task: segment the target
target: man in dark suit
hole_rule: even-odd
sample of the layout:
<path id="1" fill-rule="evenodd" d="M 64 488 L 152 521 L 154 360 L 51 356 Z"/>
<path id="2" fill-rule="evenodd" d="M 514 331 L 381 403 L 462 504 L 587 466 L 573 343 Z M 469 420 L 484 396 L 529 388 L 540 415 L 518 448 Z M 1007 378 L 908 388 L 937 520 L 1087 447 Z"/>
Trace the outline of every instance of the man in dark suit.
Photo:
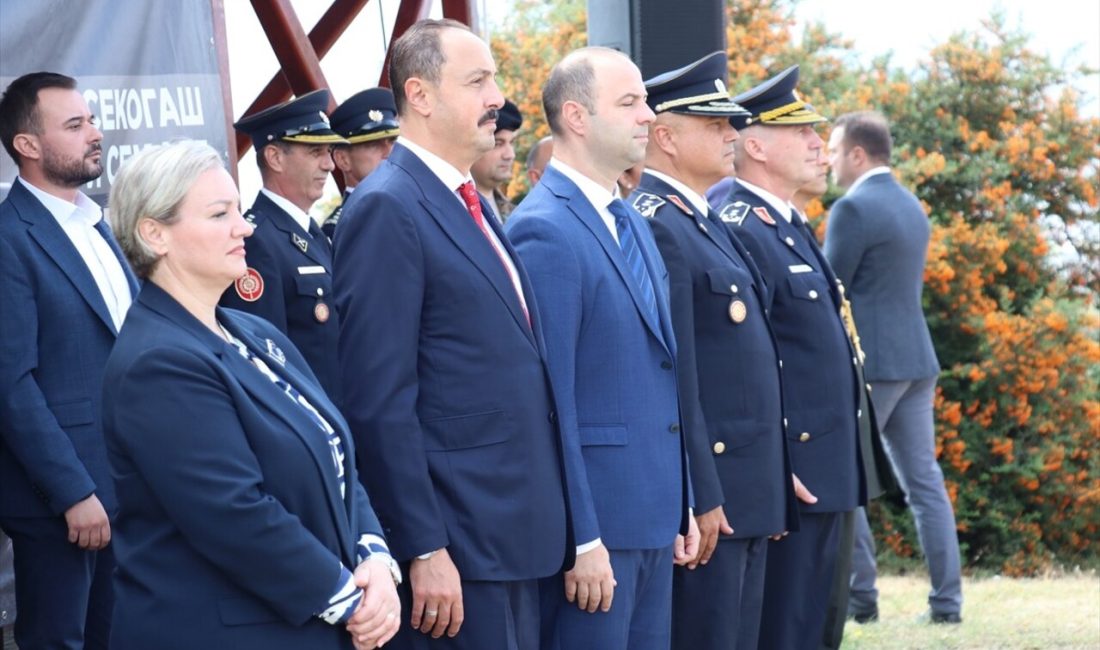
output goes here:
<path id="1" fill-rule="evenodd" d="M 841 297 L 835 278 L 805 221 L 789 204 L 796 191 L 816 177 L 822 141 L 812 126 L 826 120 L 795 94 L 799 68 L 794 66 L 733 99 L 752 113 L 749 117 L 732 119 L 740 132 L 736 152 L 737 179 L 721 215 L 748 249 L 769 287 L 767 308 L 782 359 L 786 433 L 794 472 L 802 486 L 799 531 L 773 543 L 769 548 L 760 644 L 762 648 L 812 649 L 821 645 L 844 515 L 865 503 L 866 491 L 858 434 L 860 387 L 856 370 L 857 359 L 840 316 Z"/>
<path id="2" fill-rule="evenodd" d="M 839 117 L 829 139 L 830 160 L 834 181 L 848 192 L 831 207 L 824 252 L 847 290 L 866 354 L 865 375 L 872 388 L 871 396 L 888 451 L 912 509 L 931 580 L 929 621 L 939 623 L 961 622 L 960 558 L 954 514 L 935 453 L 933 402 L 939 367 L 921 305 L 924 271 L 930 231 L 928 218 L 916 197 L 893 177 L 888 166 L 892 143 L 888 125 L 880 114 L 863 112 Z M 873 539 L 862 509 L 856 519 L 857 535 L 853 565 L 849 613 L 859 621 L 873 620 L 878 614 Z"/>
<path id="3" fill-rule="evenodd" d="M 332 155 L 335 165 L 343 175 L 345 186 L 342 201 L 323 222 L 321 228 L 331 241 L 342 212 L 343 205 L 354 189 L 389 156 L 399 133 L 396 109 L 392 91 L 387 88 L 371 88 L 355 94 L 334 110 L 331 117 L 331 127 L 347 141 L 333 146 Z"/>
<path id="4" fill-rule="evenodd" d="M 403 131 L 390 157 L 351 195 L 335 235 L 336 305 L 341 315 L 340 354 L 345 389 L 344 411 L 359 449 L 360 471 L 396 559 L 406 563 L 408 579 L 401 589 L 404 609 L 411 613 L 411 627 L 404 624 L 393 643 L 400 648 L 492 648 L 505 650 L 538 647 L 538 578 L 554 574 L 570 560 L 559 432 L 542 342 L 543 325 L 526 272 L 471 181 L 469 166 L 493 146 L 497 112 L 504 102 L 494 80 L 496 69 L 487 45 L 459 22 L 421 20 L 393 44 L 390 75 Z"/>
<path id="5" fill-rule="evenodd" d="M 478 191 L 490 206 L 494 218 L 502 224 L 516 207 L 499 188 L 506 183 L 512 178 L 512 166 L 515 159 L 514 142 L 523 120 L 517 106 L 506 99 L 498 114 L 494 148 L 481 157 L 470 169 Z"/>
<path id="6" fill-rule="evenodd" d="M 113 598 L 109 579 L 115 563 L 109 544 L 116 499 L 108 468 L 100 415 L 103 372 L 108 354 L 138 286 L 97 206 L 77 188 L 102 174 L 101 134 L 73 78 L 42 71 L 13 80 L 0 100 L 0 139 L 20 171 L 7 199 L 0 206 L 0 290 L 4 311 L 0 323 L 0 526 L 12 538 L 15 555 L 16 595 L 19 614 L 15 629 L 16 642 L 24 648 L 64 649 L 107 648 Z"/>
<path id="7" fill-rule="evenodd" d="M 538 301 L 545 314 L 546 343 L 565 445 L 569 495 L 578 555 L 575 568 L 543 581 L 544 647 L 565 649 L 640 650 L 669 646 L 673 561 L 686 562 L 695 555 L 698 533 L 688 509 L 688 477 L 677 394 L 676 345 L 668 308 L 668 275 L 644 219 L 617 195 L 615 183 L 624 170 L 644 160 L 648 126 L 655 117 L 645 102 L 646 91 L 637 67 L 623 54 L 604 48 L 586 48 L 567 55 L 552 71 L 543 89 L 543 104 L 554 139 L 554 155 L 541 180 L 508 221 L 508 234 L 531 276 Z"/>
<path id="8" fill-rule="evenodd" d="M 337 361 L 338 317 L 333 307 L 331 244 L 308 212 L 315 201 L 322 196 L 326 180 L 334 168 L 331 146 L 345 141 L 332 130 L 326 112 L 330 96 L 327 90 L 318 90 L 244 118 L 233 126 L 250 136 L 255 147 L 263 185 L 246 217 L 256 230 L 246 243 L 248 271 L 224 293 L 220 304 L 264 317 L 289 337 L 300 350 L 331 399 L 340 405 L 340 386 Z"/>
<path id="9" fill-rule="evenodd" d="M 708 206 L 703 193 L 717 180 L 733 173 L 734 143 L 738 136 L 728 118 L 747 113 L 725 91 L 726 55 L 718 51 L 700 60 L 647 81 L 648 105 L 658 114 L 650 129 L 645 172 L 630 200 L 648 220 L 669 273 L 672 321 L 678 348 L 677 365 L 685 435 L 688 441 L 696 518 L 701 535 L 700 554 L 688 566 L 674 569 L 673 648 L 706 649 L 756 648 L 760 621 L 768 538 L 794 529 L 797 517 L 783 426 L 779 355 L 764 308 L 768 290 L 749 254 Z"/>

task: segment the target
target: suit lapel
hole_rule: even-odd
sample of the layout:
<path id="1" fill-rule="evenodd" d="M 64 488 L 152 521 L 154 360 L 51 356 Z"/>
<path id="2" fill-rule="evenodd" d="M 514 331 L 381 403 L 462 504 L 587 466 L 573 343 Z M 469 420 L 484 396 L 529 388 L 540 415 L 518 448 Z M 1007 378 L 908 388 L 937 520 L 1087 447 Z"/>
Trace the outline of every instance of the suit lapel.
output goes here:
<path id="1" fill-rule="evenodd" d="M 509 310 L 517 326 L 521 328 L 534 347 L 536 341 L 510 277 L 495 249 L 478 227 L 459 200 L 419 158 L 406 148 L 397 145 L 388 159 L 400 167 L 413 178 L 423 194 L 420 201 L 422 207 L 460 251 L 488 281 Z M 519 270 L 518 259 L 485 202 L 479 195 L 484 221 L 494 232 Z M 534 295 L 524 285 L 525 296 Z"/>
<path id="2" fill-rule="evenodd" d="M 105 301 L 87 265 L 67 235 L 49 211 L 27 190 L 23 187 L 21 181 L 12 184 L 9 199 L 17 209 L 20 215 L 31 226 L 27 232 L 40 245 L 44 252 L 59 268 L 94 312 L 114 335 L 118 334 Z M 128 278 L 133 276 L 124 262 L 124 270 L 128 272 Z"/>
<path id="3" fill-rule="evenodd" d="M 640 289 L 630 270 L 626 265 L 626 260 L 621 248 L 612 236 L 607 226 L 595 208 L 575 184 L 553 167 L 548 167 L 541 179 L 555 195 L 564 200 L 568 208 L 593 235 L 616 270 L 644 322 L 653 334 L 662 344 L 666 344 L 660 323 L 654 322 L 644 305 Z M 655 292 L 660 292 L 660 282 L 653 272 L 653 265 L 640 241 L 640 227 L 645 225 L 638 222 L 642 219 L 628 203 L 639 247 L 644 258 Z M 658 312 L 660 307 L 662 293 L 657 293 Z"/>
<path id="4" fill-rule="evenodd" d="M 318 235 L 303 230 L 294 219 L 261 191 L 253 205 L 252 211 L 260 212 L 267 217 L 267 222 L 273 227 L 285 233 L 288 246 L 292 246 L 301 252 L 307 257 L 331 272 L 331 254 L 327 239 L 319 229 L 310 228 Z"/>

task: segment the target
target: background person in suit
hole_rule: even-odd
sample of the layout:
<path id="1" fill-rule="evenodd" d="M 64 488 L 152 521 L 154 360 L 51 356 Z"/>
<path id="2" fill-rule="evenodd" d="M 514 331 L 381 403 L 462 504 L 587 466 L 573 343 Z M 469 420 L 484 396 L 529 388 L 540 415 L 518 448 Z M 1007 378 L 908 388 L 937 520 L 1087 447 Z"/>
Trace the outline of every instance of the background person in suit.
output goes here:
<path id="1" fill-rule="evenodd" d="M 848 192 L 831 207 L 824 252 L 847 290 L 866 355 L 865 373 L 872 386 L 871 396 L 889 454 L 913 512 L 931 580 L 929 621 L 937 623 L 960 623 L 962 601 L 959 551 L 954 514 L 935 453 L 933 402 L 939 366 L 921 306 L 925 263 L 930 233 L 928 218 L 916 197 L 897 182 L 888 168 L 892 143 L 887 122 L 879 113 L 860 112 L 839 117 L 830 136 L 829 153 L 834 181 Z M 859 621 L 872 620 L 878 616 L 874 545 L 864 511 L 857 515 L 849 613 Z"/>
<path id="2" fill-rule="evenodd" d="M 397 559 L 411 564 L 402 596 L 412 619 L 394 641 L 401 648 L 525 649 L 538 646 L 537 578 L 553 574 L 570 561 L 559 435 L 542 343 L 542 323 L 523 267 L 474 187 L 469 167 L 493 146 L 497 112 L 504 102 L 494 80 L 496 70 L 488 46 L 459 22 L 429 20 L 415 24 L 393 44 L 390 75 L 403 131 L 390 157 L 351 195 L 335 236 L 337 305 L 341 316 L 340 353 L 347 396 L 344 408 L 361 451 L 359 465 Z"/>
<path id="3" fill-rule="evenodd" d="M 292 343 L 271 324 L 258 317 L 217 307 L 222 292 L 246 269 L 244 240 L 254 229 L 241 215 L 236 189 L 217 152 L 203 142 L 185 141 L 144 150 L 124 164 L 111 189 L 110 207 L 120 242 L 138 275 L 146 280 L 107 363 L 103 418 L 113 476 L 118 492 L 116 608 L 110 645 L 118 650 L 220 648 L 373 648 L 392 637 L 399 623 L 400 607 L 394 583 L 401 578 L 355 470 L 353 444 L 345 423 Z"/>
<path id="4" fill-rule="evenodd" d="M 648 103 L 658 116 L 650 128 L 645 171 L 630 201 L 647 218 L 669 274 L 672 322 L 678 344 L 677 366 L 685 436 L 688 442 L 696 518 L 701 537 L 700 553 L 690 564 L 674 569 L 672 635 L 674 648 L 701 649 L 757 648 L 769 537 L 798 528 L 783 422 L 779 353 L 764 310 L 767 288 L 749 254 L 708 206 L 703 193 L 717 180 L 733 173 L 735 131 L 728 118 L 748 114 L 725 91 L 726 55 L 716 52 L 684 67 L 647 80 Z"/>
<path id="5" fill-rule="evenodd" d="M 244 118 L 233 126 L 252 137 L 263 185 L 246 217 L 256 230 L 246 243 L 248 268 L 223 295 L 221 304 L 263 317 L 287 335 L 304 356 L 330 399 L 340 404 L 337 355 L 338 317 L 333 307 L 331 247 L 329 241 L 308 212 L 315 201 L 322 196 L 326 180 L 334 167 L 330 150 L 334 144 L 346 142 L 332 130 L 325 112 L 330 96 L 327 90 L 318 90 Z"/>
<path id="6" fill-rule="evenodd" d="M 816 179 L 823 142 L 812 126 L 826 120 L 795 94 L 799 69 L 795 65 L 734 99 L 752 114 L 732 119 L 739 132 L 735 162 L 737 177 L 720 218 L 728 223 L 751 254 L 770 290 L 767 307 L 784 365 L 782 374 L 787 437 L 800 505 L 799 530 L 769 546 L 760 648 L 803 650 L 821 645 L 838 554 L 844 514 L 866 503 L 866 487 L 859 442 L 860 390 L 856 368 L 858 361 L 840 316 L 841 297 L 834 276 L 803 218 L 789 204 L 797 189 Z"/>
<path id="7" fill-rule="evenodd" d="M 331 241 L 342 211 L 343 204 L 355 188 L 389 156 L 399 133 L 396 110 L 391 89 L 378 87 L 365 90 L 352 96 L 333 111 L 331 118 L 332 129 L 346 140 L 346 144 L 338 143 L 333 146 L 332 155 L 335 165 L 343 174 L 345 185 L 343 200 L 324 221 L 321 229 Z"/>
<path id="8" fill-rule="evenodd" d="M 470 170 L 477 189 L 491 209 L 493 216 L 501 225 L 516 207 L 501 190 L 502 184 L 506 184 L 512 177 L 512 168 L 515 157 L 514 141 L 523 120 L 517 106 L 506 99 L 498 114 L 494 148 L 485 154 L 472 165 Z"/>
<path id="9" fill-rule="evenodd" d="M 586 48 L 571 53 L 555 66 L 543 89 L 544 108 L 554 139 L 554 155 L 540 182 L 509 220 L 507 232 L 530 275 L 540 307 L 550 316 L 544 320 L 549 363 L 564 438 L 572 524 L 578 545 L 576 567 L 543 582 L 544 648 L 646 649 L 669 646 L 673 560 L 686 563 L 697 551 L 697 529 L 689 511 L 688 477 L 678 402 L 675 366 L 676 344 L 668 311 L 667 272 L 642 217 L 618 197 L 614 182 L 625 169 L 644 160 L 648 126 L 655 117 L 645 102 L 646 91 L 637 67 L 623 54 L 604 48 Z"/>
<path id="10" fill-rule="evenodd" d="M 101 175 L 101 134 L 73 78 L 47 72 L 27 74 L 11 82 L 0 101 L 0 139 L 20 172 L 0 210 L 0 291 L 4 311 L 0 321 L 0 526 L 13 539 L 17 605 L 20 613 L 15 629 L 16 640 L 24 649 L 91 649 L 107 647 L 112 603 L 110 576 L 113 566 L 110 518 L 116 507 L 100 422 L 103 367 L 138 286 L 97 206 L 77 188 Z"/>

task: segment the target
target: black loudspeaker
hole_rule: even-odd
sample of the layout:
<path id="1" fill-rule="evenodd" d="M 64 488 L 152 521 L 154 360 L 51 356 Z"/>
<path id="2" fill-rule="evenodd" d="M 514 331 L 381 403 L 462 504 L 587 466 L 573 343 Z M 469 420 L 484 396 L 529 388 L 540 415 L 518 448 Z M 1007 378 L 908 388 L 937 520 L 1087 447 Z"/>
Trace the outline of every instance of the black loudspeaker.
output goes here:
<path id="1" fill-rule="evenodd" d="M 587 23 L 589 44 L 609 47 L 627 53 L 639 67 L 644 79 L 683 66 L 717 50 L 725 51 L 725 0 L 587 0 Z"/>

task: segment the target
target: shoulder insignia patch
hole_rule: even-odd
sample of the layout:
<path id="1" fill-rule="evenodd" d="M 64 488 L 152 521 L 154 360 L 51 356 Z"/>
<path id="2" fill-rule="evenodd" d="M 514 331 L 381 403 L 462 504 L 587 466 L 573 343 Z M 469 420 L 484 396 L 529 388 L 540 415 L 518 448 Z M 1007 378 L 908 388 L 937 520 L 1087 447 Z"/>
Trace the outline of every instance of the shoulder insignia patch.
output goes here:
<path id="1" fill-rule="evenodd" d="M 234 282 L 234 287 L 239 297 L 246 302 L 255 302 L 263 295 L 264 287 L 264 282 L 260 273 L 253 268 L 248 267 L 243 275 Z"/>
<path id="2" fill-rule="evenodd" d="M 665 196 L 671 203 L 675 205 L 688 216 L 693 216 L 693 212 L 682 200 L 678 195 L 670 194 Z"/>
<path id="3" fill-rule="evenodd" d="M 752 211 L 765 223 L 772 226 L 776 225 L 775 221 L 770 214 L 766 207 L 758 206 L 759 207 L 754 207 Z"/>
<path id="4" fill-rule="evenodd" d="M 655 215 L 656 210 L 666 203 L 664 199 L 656 195 L 644 192 L 638 192 L 637 196 L 632 203 L 633 207 L 644 217 L 651 220 Z"/>
<path id="5" fill-rule="evenodd" d="M 719 217 L 723 222 L 735 224 L 741 226 L 750 208 L 748 204 L 741 201 L 737 201 L 726 206 L 719 212 Z"/>

